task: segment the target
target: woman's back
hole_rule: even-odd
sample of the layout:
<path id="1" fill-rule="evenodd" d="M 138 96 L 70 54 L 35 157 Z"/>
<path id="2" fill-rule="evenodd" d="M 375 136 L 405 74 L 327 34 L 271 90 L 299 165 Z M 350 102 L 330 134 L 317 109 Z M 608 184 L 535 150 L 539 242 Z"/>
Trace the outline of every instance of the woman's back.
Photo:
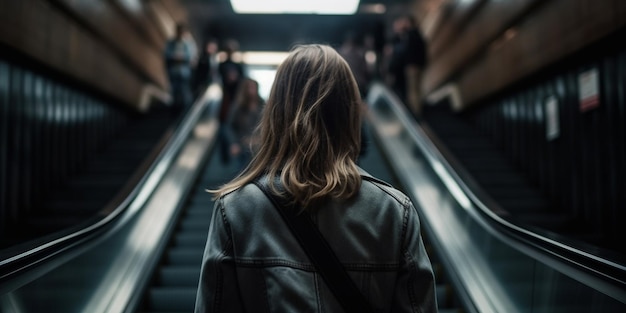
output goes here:
<path id="1" fill-rule="evenodd" d="M 220 244 L 208 250 L 204 260 L 215 260 L 205 265 L 202 281 L 199 307 L 212 312 L 344 312 L 294 237 L 276 209 L 261 191 L 251 183 L 244 187 L 220 198 L 215 208 L 214 217 L 219 217 L 221 222 L 211 229 L 210 235 L 220 239 Z M 325 205 L 310 211 L 311 217 L 360 290 L 376 309 L 382 312 L 430 312 L 436 310 L 431 266 L 419 236 L 419 224 L 414 207 L 405 195 L 383 182 L 365 174 L 358 196 L 346 201 L 331 201 Z"/>

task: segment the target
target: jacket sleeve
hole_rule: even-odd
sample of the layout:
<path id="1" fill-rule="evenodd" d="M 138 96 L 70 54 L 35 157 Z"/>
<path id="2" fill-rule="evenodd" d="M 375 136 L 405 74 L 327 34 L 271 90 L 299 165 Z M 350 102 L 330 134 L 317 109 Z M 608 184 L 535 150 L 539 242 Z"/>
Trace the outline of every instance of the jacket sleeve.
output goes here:
<path id="1" fill-rule="evenodd" d="M 233 247 L 228 224 L 224 211 L 223 201 L 220 198 L 216 203 L 213 212 L 207 241 L 203 258 L 199 284 L 196 298 L 195 313 L 204 312 L 244 312 L 239 294 L 239 289 L 236 274 L 236 268 L 233 253 Z"/>
<path id="2" fill-rule="evenodd" d="M 437 308 L 434 277 L 431 264 L 426 252 L 420 233 L 420 227 L 418 215 L 413 205 L 409 202 L 404 221 L 406 230 L 404 238 L 401 261 L 400 262 L 401 266 L 396 283 L 395 290 L 395 298 L 392 312 L 417 312 L 421 313 L 430 312 L 437 312 Z"/>

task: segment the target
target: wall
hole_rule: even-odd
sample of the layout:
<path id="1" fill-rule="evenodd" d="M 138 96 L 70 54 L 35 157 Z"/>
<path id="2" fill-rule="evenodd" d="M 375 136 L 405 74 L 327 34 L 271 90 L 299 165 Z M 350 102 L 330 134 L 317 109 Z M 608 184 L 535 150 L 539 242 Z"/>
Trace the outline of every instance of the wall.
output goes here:
<path id="1" fill-rule="evenodd" d="M 147 89 L 161 91 L 167 88 L 162 52 L 166 39 L 171 36 L 176 21 L 184 19 L 184 12 L 176 0 L 0 0 L 0 239 L 8 227 L 24 219 L 50 192 L 52 188 L 63 184 L 80 170 L 84 164 L 111 141 L 132 114 L 143 109 L 142 104 Z"/>
<path id="2" fill-rule="evenodd" d="M 21 221 L 48 196 L 51 190 L 66 183 L 67 179 L 83 168 L 85 163 L 104 148 L 127 122 L 129 113 L 115 105 L 94 97 L 84 92 L 77 91 L 69 85 L 58 82 L 49 76 L 34 72 L 21 66 L 12 64 L 0 58 L 0 248 L 7 242 L 7 229 Z"/>
<path id="3" fill-rule="evenodd" d="M 423 14 L 422 27 L 428 30 L 430 62 L 424 78 L 424 90 L 434 98 L 449 91 L 461 100 L 455 108 L 493 141 L 508 157 L 550 200 L 553 205 L 579 219 L 598 238 L 590 238 L 595 244 L 626 252 L 619 239 L 625 236 L 626 209 L 626 61 L 626 0 L 503 0 L 441 1 L 438 12 L 438 23 L 434 23 L 428 14 Z M 581 107 L 584 76 L 590 70 L 597 72 L 598 106 Z M 548 134 L 553 128 L 559 131 Z"/>
<path id="4" fill-rule="evenodd" d="M 161 0 L 139 1 L 104 0 L 100 1 L 82 0 L 0 0 L 0 42 L 5 48 L 32 59 L 36 63 L 73 79 L 96 91 L 117 99 L 129 106 L 138 108 L 144 88 L 149 85 L 163 89 L 167 88 L 165 72 L 162 63 L 162 50 L 170 28 L 174 28 L 174 19 Z M 169 6 L 175 6 L 176 2 L 166 1 Z"/>
<path id="5" fill-rule="evenodd" d="M 465 112 L 480 130 L 489 136 L 528 177 L 554 204 L 582 221 L 590 231 L 601 235 L 597 244 L 613 247 L 626 254 L 626 248 L 621 240 L 626 234 L 623 226 L 626 220 L 626 42 L 620 39 L 626 35 L 624 31 L 598 44 L 578 53 L 539 73 L 526 83 L 518 86 L 513 90 L 470 109 Z M 597 102 L 590 106 L 582 106 L 581 93 L 583 76 L 590 71 L 597 72 Z"/>
<path id="6" fill-rule="evenodd" d="M 484 0 L 464 1 L 458 0 L 448 2 L 440 8 L 444 13 L 438 26 L 429 33 L 430 37 L 429 52 L 431 61 L 425 75 L 423 88 L 428 95 L 446 84 L 454 83 L 458 88 L 465 108 L 523 79 L 545 67 L 585 47 L 626 26 L 626 3 L 621 0 L 511 0 L 507 1 L 495 0 Z"/>

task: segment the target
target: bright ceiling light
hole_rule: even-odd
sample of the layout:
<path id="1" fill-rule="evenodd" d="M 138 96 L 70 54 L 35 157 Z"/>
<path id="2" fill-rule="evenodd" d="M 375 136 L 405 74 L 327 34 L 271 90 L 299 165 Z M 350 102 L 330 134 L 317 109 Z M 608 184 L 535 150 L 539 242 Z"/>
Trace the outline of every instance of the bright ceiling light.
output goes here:
<path id="1" fill-rule="evenodd" d="M 230 0 L 234 11 L 241 14 L 279 14 L 283 13 L 298 14 L 316 14 L 339 15 L 348 15 L 353 14 L 357 11 L 360 0 Z"/>
<path id="2" fill-rule="evenodd" d="M 289 52 L 283 52 L 275 51 L 277 52 L 267 51 L 248 51 L 242 53 L 242 60 L 245 64 L 258 65 L 264 65 L 277 66 L 285 60 L 289 54 Z"/>

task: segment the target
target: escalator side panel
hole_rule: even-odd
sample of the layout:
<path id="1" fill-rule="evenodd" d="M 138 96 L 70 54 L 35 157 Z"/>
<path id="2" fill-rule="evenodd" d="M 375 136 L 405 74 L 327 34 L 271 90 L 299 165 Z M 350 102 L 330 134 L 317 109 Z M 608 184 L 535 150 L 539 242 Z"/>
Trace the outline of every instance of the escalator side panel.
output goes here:
<path id="1" fill-rule="evenodd" d="M 579 310 L 593 311 L 596 306 L 606 308 L 607 312 L 623 312 L 626 308 L 626 290 L 620 282 L 600 276 L 559 254 L 555 250 L 547 251 L 528 241 L 526 236 L 533 237 L 537 234 L 506 221 L 491 211 L 473 194 L 441 155 L 420 126 L 409 118 L 403 106 L 392 98 L 384 87 L 377 85 L 368 99 L 372 106 L 373 124 L 395 172 L 419 211 L 422 224 L 437 252 L 438 257 L 449 273 L 449 277 L 466 307 L 479 312 L 552 312 L 568 311 L 572 306 L 568 298 L 575 298 Z M 566 281 L 570 286 L 557 292 L 550 288 Z M 551 292 L 536 302 L 539 293 L 547 290 Z M 591 298 L 582 296 L 589 294 Z"/>

